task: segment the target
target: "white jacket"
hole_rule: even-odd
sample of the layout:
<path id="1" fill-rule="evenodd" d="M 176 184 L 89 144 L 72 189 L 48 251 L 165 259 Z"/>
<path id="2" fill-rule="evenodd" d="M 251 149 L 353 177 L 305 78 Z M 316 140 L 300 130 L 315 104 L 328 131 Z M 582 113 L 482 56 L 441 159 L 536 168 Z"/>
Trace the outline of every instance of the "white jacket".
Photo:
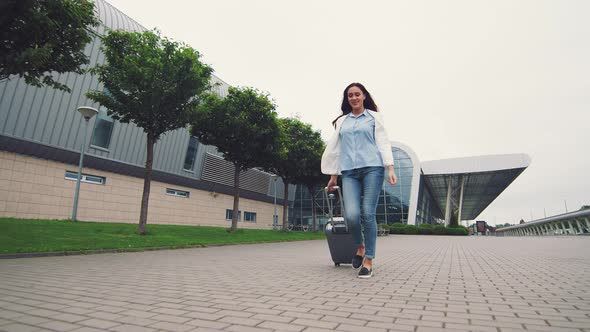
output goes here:
<path id="1" fill-rule="evenodd" d="M 347 116 L 341 116 L 336 122 L 336 127 L 334 132 L 328 141 L 322 156 L 321 165 L 321 172 L 328 175 L 341 175 L 340 162 L 340 132 L 341 126 Z M 382 158 L 384 166 L 393 165 L 394 163 L 391 144 L 384 126 L 383 120 L 381 114 L 367 109 L 367 111 L 375 120 L 375 141 Z"/>

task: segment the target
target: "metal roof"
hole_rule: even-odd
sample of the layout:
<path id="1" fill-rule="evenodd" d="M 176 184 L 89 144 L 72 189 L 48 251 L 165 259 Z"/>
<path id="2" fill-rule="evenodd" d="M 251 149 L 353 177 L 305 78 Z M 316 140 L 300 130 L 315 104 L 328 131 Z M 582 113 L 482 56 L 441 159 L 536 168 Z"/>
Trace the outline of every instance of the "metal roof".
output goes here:
<path id="1" fill-rule="evenodd" d="M 507 154 L 505 155 L 491 155 L 448 159 L 424 162 L 421 164 L 424 180 L 428 182 L 435 200 L 441 209 L 445 212 L 449 182 L 451 182 L 451 203 L 454 209 L 458 210 L 460 198 L 461 185 L 463 181 L 463 200 L 461 214 L 461 220 L 473 220 L 517 178 L 530 164 L 531 160 L 527 154 Z"/>

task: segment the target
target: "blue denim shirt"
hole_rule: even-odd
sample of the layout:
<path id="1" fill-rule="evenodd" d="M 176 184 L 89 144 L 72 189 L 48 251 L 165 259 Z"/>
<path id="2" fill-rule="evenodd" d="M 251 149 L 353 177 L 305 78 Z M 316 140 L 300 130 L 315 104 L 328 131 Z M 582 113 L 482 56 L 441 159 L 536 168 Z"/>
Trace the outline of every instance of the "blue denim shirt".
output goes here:
<path id="1" fill-rule="evenodd" d="M 366 110 L 357 117 L 349 113 L 343 123 L 340 131 L 341 149 L 340 155 L 341 171 L 373 166 L 379 166 L 383 167 L 383 163 L 382 158 L 375 141 L 375 119 Z"/>

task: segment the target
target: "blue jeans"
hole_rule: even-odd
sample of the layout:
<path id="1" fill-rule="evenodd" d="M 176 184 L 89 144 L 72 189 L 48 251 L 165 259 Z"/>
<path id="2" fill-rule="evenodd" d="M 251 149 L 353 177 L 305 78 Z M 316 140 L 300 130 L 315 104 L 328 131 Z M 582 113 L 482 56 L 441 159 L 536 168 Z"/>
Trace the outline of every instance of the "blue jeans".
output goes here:
<path id="1" fill-rule="evenodd" d="M 376 210 L 384 179 L 384 167 L 364 167 L 364 168 L 342 171 L 342 176 L 343 196 L 345 212 L 345 218 L 348 224 L 356 245 L 365 245 L 365 257 L 371 259 L 375 258 L 375 251 L 377 235 Z"/>

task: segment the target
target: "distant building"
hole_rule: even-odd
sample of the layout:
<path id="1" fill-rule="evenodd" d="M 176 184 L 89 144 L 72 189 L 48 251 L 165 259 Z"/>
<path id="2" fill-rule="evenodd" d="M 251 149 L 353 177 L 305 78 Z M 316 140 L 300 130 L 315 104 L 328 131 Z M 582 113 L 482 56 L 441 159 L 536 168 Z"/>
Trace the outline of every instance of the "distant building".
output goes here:
<path id="1" fill-rule="evenodd" d="M 402 223 L 416 225 L 425 223 L 434 224 L 440 223 L 448 225 L 453 217 L 461 221 L 473 220 L 530 165 L 530 158 L 525 154 L 492 155 L 458 158 L 421 162 L 411 148 L 401 142 L 392 142 L 395 163 L 394 168 L 399 182 L 393 187 L 385 180 L 377 209 L 377 223 Z M 311 224 L 311 197 L 305 187 L 297 186 L 294 208 L 290 210 L 291 220 L 295 223 Z M 320 190 L 316 194 L 316 213 L 321 216 L 326 210 L 326 204 L 321 200 L 322 196 Z M 325 224 L 327 218 L 323 217 L 319 222 Z"/>

